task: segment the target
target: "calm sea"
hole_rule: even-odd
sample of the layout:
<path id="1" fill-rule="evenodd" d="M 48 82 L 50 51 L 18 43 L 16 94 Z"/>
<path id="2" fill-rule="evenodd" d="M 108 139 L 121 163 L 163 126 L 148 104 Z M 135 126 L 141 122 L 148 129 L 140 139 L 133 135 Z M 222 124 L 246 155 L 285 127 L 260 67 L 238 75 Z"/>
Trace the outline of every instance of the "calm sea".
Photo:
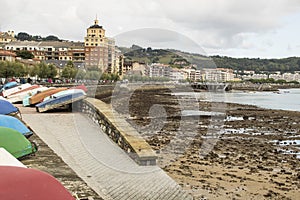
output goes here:
<path id="1" fill-rule="evenodd" d="M 252 92 L 234 91 L 221 93 L 207 92 L 202 92 L 191 94 L 193 93 L 185 93 L 187 94 L 182 93 L 179 95 L 195 95 L 198 99 L 203 100 L 217 102 L 224 102 L 244 104 L 255 105 L 259 107 L 271 109 L 278 109 L 285 110 L 300 111 L 300 89 L 285 89 L 278 92 Z"/>

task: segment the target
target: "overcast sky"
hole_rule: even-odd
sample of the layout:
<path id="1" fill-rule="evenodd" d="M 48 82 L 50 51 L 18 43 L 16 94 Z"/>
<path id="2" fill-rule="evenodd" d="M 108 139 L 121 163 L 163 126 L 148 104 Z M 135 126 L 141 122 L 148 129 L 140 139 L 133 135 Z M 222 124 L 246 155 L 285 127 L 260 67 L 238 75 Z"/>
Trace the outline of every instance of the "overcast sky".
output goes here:
<path id="1" fill-rule="evenodd" d="M 64 39 L 82 41 L 86 33 L 86 28 L 92 25 L 97 13 L 100 24 L 106 29 L 106 36 L 115 37 L 117 45 L 124 45 L 137 44 L 143 46 L 179 48 L 183 50 L 201 53 L 205 52 L 209 55 L 224 55 L 236 57 L 259 57 L 264 58 L 296 56 L 300 56 L 300 0 L 105 0 L 26 0 L 1 0 L 0 13 L 0 31 L 14 30 L 16 32 L 25 32 L 35 35 L 46 36 L 52 34 Z"/>

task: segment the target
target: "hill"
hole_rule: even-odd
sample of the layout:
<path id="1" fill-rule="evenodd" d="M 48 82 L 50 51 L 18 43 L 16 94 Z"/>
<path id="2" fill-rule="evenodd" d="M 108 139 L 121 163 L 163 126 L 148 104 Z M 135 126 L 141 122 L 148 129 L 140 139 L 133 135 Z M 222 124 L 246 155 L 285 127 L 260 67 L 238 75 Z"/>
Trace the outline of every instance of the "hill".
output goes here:
<path id="1" fill-rule="evenodd" d="M 144 48 L 134 45 L 130 48 L 122 47 L 118 47 L 125 56 L 125 61 L 136 61 L 150 64 L 160 62 L 158 63 L 168 64 L 173 67 L 180 68 L 193 64 L 197 65 L 197 69 L 204 68 L 213 68 L 217 67 L 222 68 L 229 68 L 243 72 L 245 70 L 253 70 L 257 73 L 264 72 L 272 72 L 279 71 L 283 73 L 287 72 L 291 72 L 300 71 L 300 57 L 293 57 L 277 59 L 271 59 L 249 58 L 237 58 L 222 56 L 205 56 L 200 54 L 183 52 L 178 50 L 170 49 L 160 49 Z"/>

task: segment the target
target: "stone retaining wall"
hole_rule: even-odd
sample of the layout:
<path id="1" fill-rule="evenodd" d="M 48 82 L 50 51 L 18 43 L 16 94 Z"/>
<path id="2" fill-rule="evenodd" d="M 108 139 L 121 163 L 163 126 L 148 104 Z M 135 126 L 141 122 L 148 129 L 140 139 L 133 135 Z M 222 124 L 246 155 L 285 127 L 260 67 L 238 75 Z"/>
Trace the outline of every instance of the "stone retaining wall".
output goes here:
<path id="1" fill-rule="evenodd" d="M 82 112 L 87 114 L 94 122 L 98 124 L 107 135 L 135 161 L 140 165 L 146 166 L 149 165 L 156 165 L 157 156 L 154 152 L 150 146 L 132 126 L 124 119 L 116 113 L 113 112 L 111 107 L 100 100 L 92 98 L 87 98 L 82 101 L 80 108 Z"/>

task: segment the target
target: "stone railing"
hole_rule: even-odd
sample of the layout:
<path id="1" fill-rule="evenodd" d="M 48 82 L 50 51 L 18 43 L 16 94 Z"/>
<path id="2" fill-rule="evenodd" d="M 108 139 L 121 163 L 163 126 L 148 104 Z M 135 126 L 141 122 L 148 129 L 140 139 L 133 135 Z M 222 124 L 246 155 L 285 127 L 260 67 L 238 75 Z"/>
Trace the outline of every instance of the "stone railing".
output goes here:
<path id="1" fill-rule="evenodd" d="M 149 165 L 156 165 L 157 156 L 154 152 L 150 146 L 132 126 L 123 118 L 116 113 L 113 113 L 112 109 L 110 105 L 106 104 L 100 100 L 92 98 L 86 98 L 82 103 L 80 107 L 82 112 L 87 114 L 94 122 L 98 124 L 105 133 L 121 148 L 135 161 L 140 165 L 146 166 Z"/>

